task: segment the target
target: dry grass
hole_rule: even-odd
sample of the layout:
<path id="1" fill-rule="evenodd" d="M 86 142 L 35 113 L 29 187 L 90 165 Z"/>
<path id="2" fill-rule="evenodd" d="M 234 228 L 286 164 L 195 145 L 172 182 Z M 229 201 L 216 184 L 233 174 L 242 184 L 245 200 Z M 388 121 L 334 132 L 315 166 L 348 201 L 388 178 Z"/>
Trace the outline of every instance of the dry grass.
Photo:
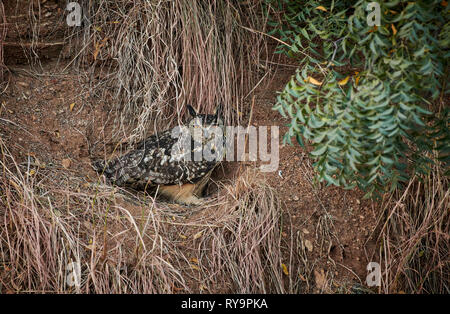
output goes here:
<path id="1" fill-rule="evenodd" d="M 430 174 L 422 181 L 416 178 L 411 180 L 406 189 L 391 195 L 385 203 L 383 214 L 380 218 L 381 231 L 379 238 L 382 244 L 379 252 L 383 270 L 382 285 L 380 292 L 389 293 L 405 292 L 410 293 L 439 293 L 448 294 L 450 290 L 449 225 L 449 211 L 450 207 L 448 177 L 444 176 L 442 168 L 435 166 Z"/>
<path id="2" fill-rule="evenodd" d="M 3 90 L 4 74 L 5 69 L 3 53 L 3 46 L 7 31 L 6 18 L 3 2 L 1 2 L 0 5 L 0 85 L 0 91 L 1 89 L 3 94 Z"/>
<path id="3" fill-rule="evenodd" d="M 54 71 L 55 77 L 76 69 L 79 79 L 86 85 L 80 94 L 111 99 L 114 134 L 113 138 L 117 142 L 127 136 L 130 145 L 154 132 L 178 124 L 186 115 L 186 104 L 190 104 L 202 112 L 213 112 L 220 104 L 228 124 L 237 124 L 246 110 L 244 103 L 259 76 L 258 71 L 264 61 L 259 58 L 265 45 L 262 34 L 250 31 L 254 29 L 265 30 L 265 22 L 261 17 L 261 1 L 245 2 L 234 0 L 155 1 L 139 0 L 124 0 L 76 1 L 81 5 L 83 14 L 82 26 L 67 27 L 65 7 L 59 3 L 57 12 L 49 9 L 38 1 L 15 0 L 10 6 L 15 18 L 22 17 L 10 25 L 11 34 L 17 34 L 18 46 L 23 48 L 25 55 L 35 72 L 42 72 L 41 55 L 52 54 L 56 48 L 60 48 L 59 59 L 63 70 Z"/>
<path id="4" fill-rule="evenodd" d="M 115 124 L 118 133 L 124 129 L 128 130 L 119 134 L 121 138 L 126 132 L 132 143 L 151 132 L 176 124 L 186 113 L 186 103 L 203 112 L 212 112 L 221 104 L 228 122 L 235 124 L 239 121 L 239 112 L 244 112 L 243 104 L 244 98 L 255 83 L 255 71 L 260 65 L 260 55 L 263 44 L 261 36 L 242 27 L 265 28 L 259 14 L 260 2 L 251 5 L 232 0 L 220 1 L 147 1 L 141 0 L 125 1 L 121 0 L 109 1 L 103 0 L 82 4 L 91 24 L 86 23 L 82 28 L 73 28 L 65 37 L 74 57 L 70 64 L 80 64 L 90 83 L 90 92 L 102 95 L 112 95 L 116 102 L 113 107 L 119 114 Z"/>
<path id="5" fill-rule="evenodd" d="M 28 163 L 18 164 L 2 143 L 0 188 L 2 193 L 0 212 L 0 268 L 1 292 L 118 293 L 190 293 L 194 292 L 269 293 L 290 292 L 289 284 L 284 283 L 281 265 L 280 203 L 272 188 L 266 185 L 262 179 L 250 171 L 243 172 L 233 183 L 224 184 L 217 194 L 203 206 L 193 209 L 157 202 L 147 195 L 136 196 L 122 190 L 98 184 L 85 185 L 80 178 L 61 171 L 54 177 L 55 169 L 40 170 L 37 174 L 32 171 L 36 165 L 30 159 Z M 80 287 L 68 285 L 71 262 L 80 262 L 81 282 Z"/>

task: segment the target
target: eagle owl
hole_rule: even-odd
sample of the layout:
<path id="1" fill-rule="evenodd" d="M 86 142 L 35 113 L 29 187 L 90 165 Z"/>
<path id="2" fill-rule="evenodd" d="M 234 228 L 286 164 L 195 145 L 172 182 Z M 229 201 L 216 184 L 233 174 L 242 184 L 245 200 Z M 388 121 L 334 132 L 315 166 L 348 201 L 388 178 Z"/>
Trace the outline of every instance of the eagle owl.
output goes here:
<path id="1" fill-rule="evenodd" d="M 215 144 L 217 139 L 223 144 L 224 138 L 213 138 L 218 132 L 211 132 L 211 129 L 223 128 L 223 122 L 217 109 L 215 114 L 198 114 L 193 107 L 187 106 L 191 117 L 188 127 L 179 128 L 178 133 L 171 129 L 151 136 L 139 143 L 135 149 L 121 156 L 110 161 L 99 160 L 93 163 L 94 169 L 99 173 L 104 175 L 108 183 L 138 189 L 146 189 L 150 187 L 159 187 L 158 192 L 178 203 L 189 205 L 202 203 L 199 198 L 209 178 L 212 171 L 221 159 L 220 154 L 213 158 L 198 158 L 197 152 L 204 149 L 207 143 L 212 154 L 219 152 Z"/>

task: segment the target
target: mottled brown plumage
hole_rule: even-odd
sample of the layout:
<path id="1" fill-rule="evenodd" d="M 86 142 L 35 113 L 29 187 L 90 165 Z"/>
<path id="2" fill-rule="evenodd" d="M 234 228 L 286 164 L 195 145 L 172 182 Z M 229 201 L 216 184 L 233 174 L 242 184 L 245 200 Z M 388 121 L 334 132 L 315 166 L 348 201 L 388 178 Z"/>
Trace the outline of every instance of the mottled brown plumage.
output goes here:
<path id="1" fill-rule="evenodd" d="M 174 147 L 180 146 L 180 139 L 173 136 L 173 130 L 171 129 L 151 136 L 139 143 L 135 149 L 117 158 L 107 162 L 102 160 L 94 162 L 94 169 L 105 177 L 108 182 L 115 185 L 143 189 L 154 186 L 160 186 L 161 193 L 180 203 L 191 204 L 200 203 L 194 194 L 199 194 L 205 185 L 212 171 L 217 164 L 217 160 L 208 161 L 204 159 L 196 161 L 194 157 L 194 149 L 201 149 L 205 143 L 211 139 L 206 137 L 202 138 L 203 142 L 199 143 L 194 135 L 189 138 L 190 150 L 184 151 L 184 155 L 190 155 L 190 160 L 185 160 L 181 154 L 174 154 Z M 197 114 L 193 108 L 189 106 L 189 110 L 193 118 L 189 123 L 189 135 L 193 135 L 195 129 L 207 130 L 210 126 L 223 126 L 222 120 L 216 115 L 205 115 Z"/>

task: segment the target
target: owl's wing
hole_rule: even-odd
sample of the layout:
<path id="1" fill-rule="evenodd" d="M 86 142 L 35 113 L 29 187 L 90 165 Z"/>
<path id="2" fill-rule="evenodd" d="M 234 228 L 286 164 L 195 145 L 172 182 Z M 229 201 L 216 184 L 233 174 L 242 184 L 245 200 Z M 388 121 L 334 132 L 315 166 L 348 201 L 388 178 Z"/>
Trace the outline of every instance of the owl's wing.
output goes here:
<path id="1" fill-rule="evenodd" d="M 171 137 L 171 132 L 164 132 L 158 135 L 152 135 L 144 141 L 137 145 L 136 149 L 108 163 L 106 166 L 101 164 L 97 165 L 97 171 L 103 173 L 108 181 L 120 186 L 149 186 L 162 184 L 167 185 L 192 183 L 202 177 L 215 167 L 216 161 L 195 161 L 192 151 L 187 152 L 190 156 L 191 160 L 186 160 L 182 158 L 173 150 L 179 140 Z"/>

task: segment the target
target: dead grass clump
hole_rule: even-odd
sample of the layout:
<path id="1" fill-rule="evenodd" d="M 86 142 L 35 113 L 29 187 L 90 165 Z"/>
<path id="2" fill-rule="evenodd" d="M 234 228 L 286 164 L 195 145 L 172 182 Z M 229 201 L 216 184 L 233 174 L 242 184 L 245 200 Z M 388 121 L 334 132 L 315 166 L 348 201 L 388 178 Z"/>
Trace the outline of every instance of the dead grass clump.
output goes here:
<path id="1" fill-rule="evenodd" d="M 246 170 L 230 185 L 223 185 L 214 203 L 193 214 L 189 219 L 189 224 L 183 226 L 179 233 L 194 239 L 191 251 L 190 265 L 195 269 L 194 274 L 199 280 L 201 290 L 207 292 L 248 293 L 285 293 L 292 290 L 286 279 L 290 276 L 283 274 L 281 265 L 283 261 L 281 253 L 281 203 L 274 190 L 253 170 Z"/>
<path id="2" fill-rule="evenodd" d="M 10 52 L 23 50 L 25 62 L 32 67 L 32 73 L 43 71 L 42 61 L 46 59 L 58 60 L 58 65 L 52 72 L 57 76 L 76 70 L 83 87 L 79 95 L 87 95 L 94 106 L 96 98 L 111 99 L 115 142 L 127 136 L 130 145 L 154 132 L 174 125 L 183 120 L 186 114 L 186 104 L 191 104 L 201 112 L 213 112 L 219 104 L 223 106 L 223 112 L 228 124 L 237 124 L 245 109 L 243 102 L 255 85 L 260 62 L 261 51 L 265 43 L 260 33 L 251 30 L 263 31 L 265 27 L 261 12 L 262 1 L 246 2 L 234 0 L 151 1 L 143 0 L 101 0 L 97 1 L 79 0 L 82 15 L 80 26 L 68 26 L 66 18 L 75 11 L 68 11 L 65 2 L 47 2 L 17 0 L 5 5 L 9 20 L 8 35 Z"/>
<path id="3" fill-rule="evenodd" d="M 149 195 L 138 195 L 112 187 L 92 183 L 88 184 L 81 178 L 61 170 L 55 178 L 43 171 L 34 172 L 31 161 L 18 164 L 2 142 L 0 164 L 2 171 L 0 181 L 1 198 L 0 213 L 0 292 L 19 293 L 51 292 L 64 293 L 187 293 L 198 292 L 213 293 L 288 292 L 290 288 L 284 283 L 281 265 L 280 205 L 278 198 L 272 189 L 256 176 L 245 173 L 229 185 L 223 185 L 217 196 L 210 199 L 203 207 L 187 208 L 155 201 Z"/>
<path id="4" fill-rule="evenodd" d="M 70 185 L 63 187 L 59 181 L 51 184 L 30 170 L 30 164 L 17 164 L 2 143 L 2 176 L 0 182 L 1 197 L 0 216 L 1 225 L 0 230 L 0 279 L 2 292 L 51 292 L 137 293 L 141 292 L 154 293 L 170 293 L 175 285 L 184 287 L 184 280 L 178 270 L 170 264 L 171 243 L 159 236 L 158 221 L 154 219 L 151 232 L 145 232 L 139 218 L 134 218 L 128 209 L 115 200 L 121 195 L 109 187 L 92 187 L 82 191 Z M 154 244 L 149 247 L 144 245 L 146 241 Z M 151 212 L 150 206 L 144 209 Z M 72 178 L 72 182 L 78 179 Z"/>
<path id="5" fill-rule="evenodd" d="M 114 108 L 120 113 L 116 126 L 117 132 L 125 127 L 132 132 L 131 140 L 142 138 L 146 132 L 158 130 L 177 123 L 186 113 L 185 104 L 189 103 L 202 112 L 213 112 L 219 104 L 223 105 L 225 118 L 231 123 L 236 123 L 239 117 L 238 113 L 243 111 L 242 102 L 244 97 L 254 85 L 254 71 L 259 65 L 259 58 L 262 45 L 261 35 L 246 30 L 242 26 L 259 29 L 263 26 L 259 12 L 261 3 L 247 4 L 232 0 L 220 1 L 213 0 L 175 1 L 116 0 L 112 1 L 101 0 L 82 4 L 86 17 L 81 28 L 72 28 L 66 39 L 71 42 L 73 62 L 82 65 L 88 65 L 89 70 L 85 73 L 90 79 L 92 91 L 106 97 L 105 93 L 113 94 L 116 101 Z"/>
<path id="6" fill-rule="evenodd" d="M 448 177 L 444 176 L 442 168 L 435 166 L 430 174 L 422 182 L 416 178 L 411 180 L 405 190 L 394 195 L 386 202 L 383 217 L 379 220 L 383 223 L 380 236 L 382 243 L 380 251 L 380 259 L 385 264 L 382 278 L 382 288 L 385 293 L 394 293 L 402 291 L 408 293 L 441 293 L 446 294 L 450 293 L 449 234 L 449 210 L 450 206 L 449 197 L 450 192 L 448 184 Z"/>
<path id="7" fill-rule="evenodd" d="M 5 12 L 3 2 L 1 2 L 0 5 L 0 87 L 1 93 L 3 93 L 3 89 L 4 75 L 5 68 L 6 68 L 4 64 L 3 48 L 4 42 L 6 35 L 7 29 L 7 25 Z"/>

